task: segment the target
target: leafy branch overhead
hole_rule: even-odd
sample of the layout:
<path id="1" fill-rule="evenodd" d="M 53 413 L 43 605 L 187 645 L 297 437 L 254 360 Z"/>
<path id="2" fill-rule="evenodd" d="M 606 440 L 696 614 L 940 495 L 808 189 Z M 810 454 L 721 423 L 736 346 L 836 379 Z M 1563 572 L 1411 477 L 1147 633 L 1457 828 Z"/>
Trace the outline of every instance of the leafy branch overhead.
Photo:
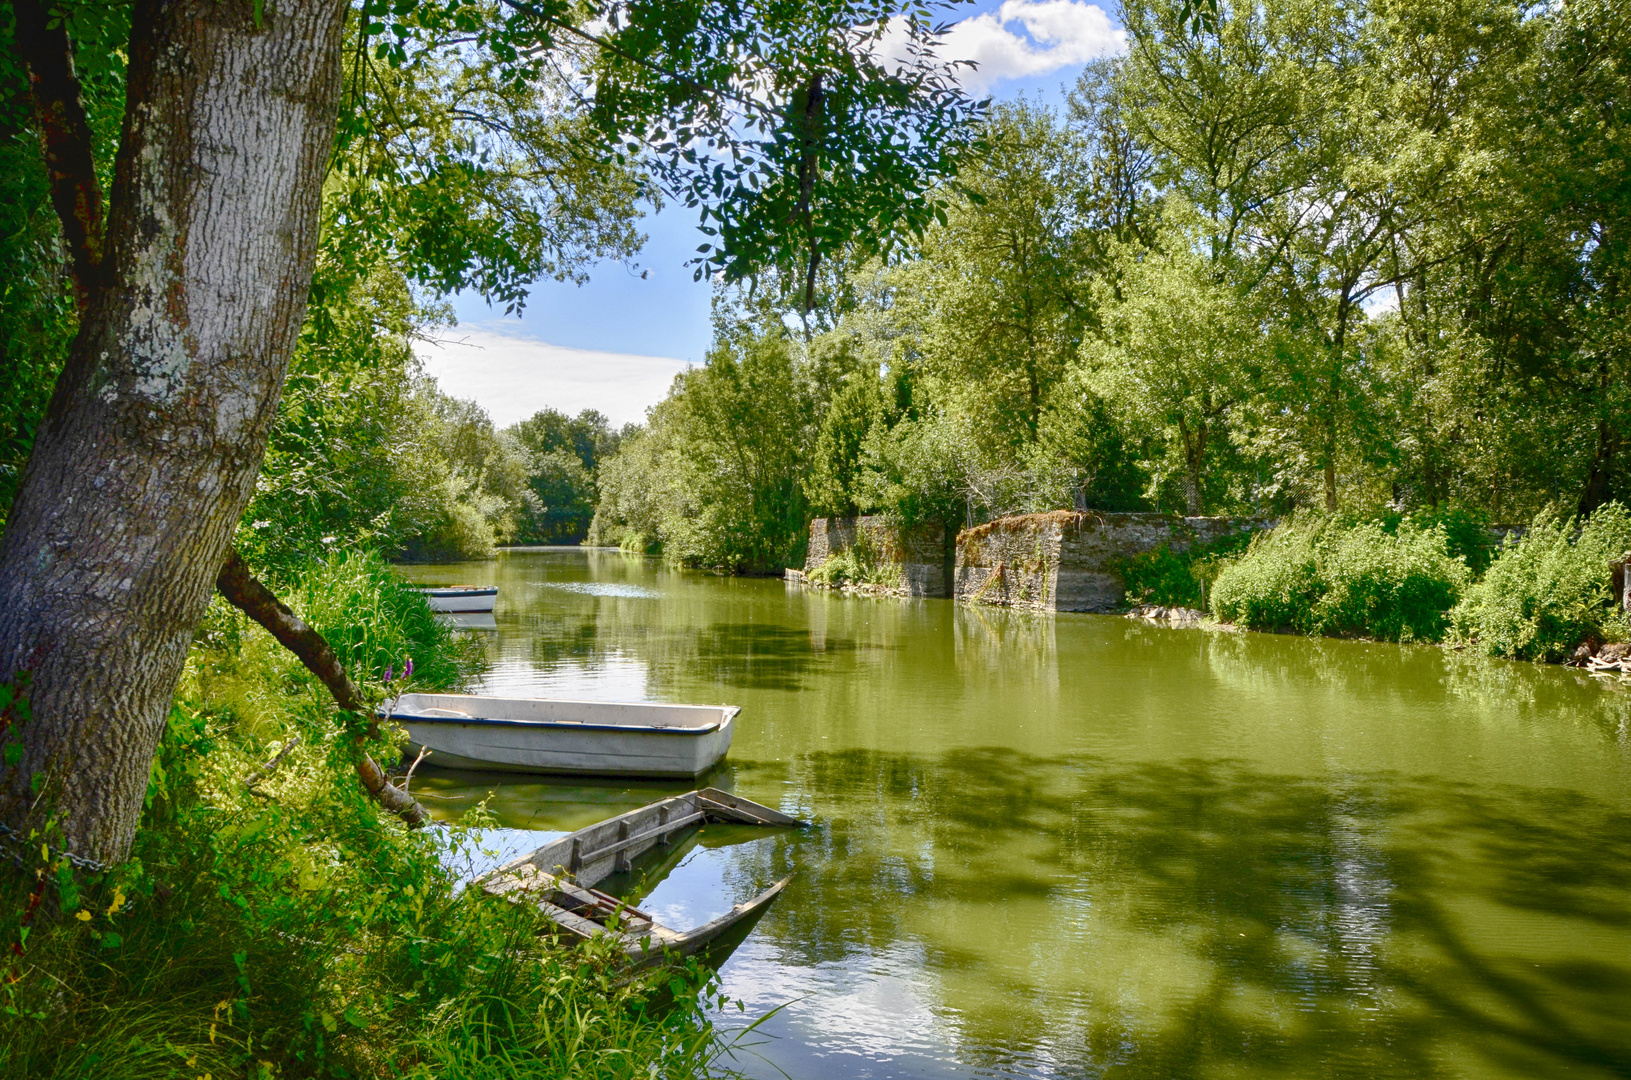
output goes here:
<path id="1" fill-rule="evenodd" d="M 470 287 L 513 307 L 523 302 L 527 283 L 539 276 L 577 277 L 591 256 L 630 254 L 639 245 L 626 231 L 638 196 L 674 199 L 697 211 L 704 242 L 698 248 L 694 273 L 739 281 L 769 267 L 811 276 L 822 259 L 848 247 L 880 255 L 946 217 L 947 183 L 975 142 L 985 104 L 970 99 L 933 48 L 947 27 L 934 19 L 949 3 L 887 0 L 820 0 L 816 2 L 564 3 L 559 0 L 364 0 L 347 62 L 348 110 L 340 125 L 340 164 L 366 182 L 355 188 L 346 221 L 393 230 L 414 276 L 443 291 Z M 582 238 L 549 233 L 574 212 L 592 221 L 596 185 L 611 191 L 617 204 Z M 434 122 L 413 105 L 412 91 L 433 86 L 444 108 Z"/>

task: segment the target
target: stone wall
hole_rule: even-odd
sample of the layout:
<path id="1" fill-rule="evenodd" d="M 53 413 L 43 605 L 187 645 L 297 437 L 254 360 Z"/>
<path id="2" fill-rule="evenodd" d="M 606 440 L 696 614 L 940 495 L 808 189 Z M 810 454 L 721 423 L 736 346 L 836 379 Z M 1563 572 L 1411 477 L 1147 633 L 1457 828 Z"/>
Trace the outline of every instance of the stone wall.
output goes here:
<path id="1" fill-rule="evenodd" d="M 954 581 L 958 601 L 1051 611 L 1104 612 L 1120 609 L 1125 601 L 1123 582 L 1113 570 L 1114 561 L 1167 545 L 1176 551 L 1265 524 L 1241 519 L 1201 517 L 1186 518 L 1148 513 L 1055 512 L 1008 517 L 963 531 L 958 537 Z"/>
<path id="2" fill-rule="evenodd" d="M 944 531 L 939 525 L 922 525 L 906 531 L 893 525 L 883 516 L 869 515 L 859 517 L 825 517 L 812 519 L 803 577 L 819 568 L 834 554 L 853 549 L 858 538 L 864 537 L 873 551 L 880 553 L 883 560 L 900 566 L 900 583 L 883 591 L 905 596 L 948 596 Z"/>

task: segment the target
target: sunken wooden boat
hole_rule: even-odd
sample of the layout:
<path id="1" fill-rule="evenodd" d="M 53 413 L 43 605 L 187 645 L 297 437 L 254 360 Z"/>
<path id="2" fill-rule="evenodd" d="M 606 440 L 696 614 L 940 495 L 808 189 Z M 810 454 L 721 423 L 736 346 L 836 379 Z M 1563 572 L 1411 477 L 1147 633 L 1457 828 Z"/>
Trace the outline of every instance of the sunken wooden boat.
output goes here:
<path id="1" fill-rule="evenodd" d="M 582 940 L 610 937 L 634 965 L 644 966 L 675 958 L 696 957 L 701 964 L 718 967 L 749 934 L 791 879 L 782 879 L 720 917 L 687 931 L 662 926 L 649 914 L 595 888 L 614 874 L 626 873 L 641 855 L 671 845 L 690 830 L 709 822 L 800 828 L 808 823 L 710 787 L 650 804 L 561 837 L 477 879 L 477 884 L 488 893 L 533 906 L 565 932 Z"/>
<path id="2" fill-rule="evenodd" d="M 442 613 L 489 613 L 494 611 L 498 590 L 496 586 L 460 586 L 421 587 L 417 590 L 423 595 L 432 611 Z"/>
<path id="3" fill-rule="evenodd" d="M 410 756 L 428 749 L 427 763 L 440 767 L 527 773 L 694 779 L 715 766 L 728 753 L 738 707 L 438 694 L 406 694 L 381 713 L 406 728 Z"/>

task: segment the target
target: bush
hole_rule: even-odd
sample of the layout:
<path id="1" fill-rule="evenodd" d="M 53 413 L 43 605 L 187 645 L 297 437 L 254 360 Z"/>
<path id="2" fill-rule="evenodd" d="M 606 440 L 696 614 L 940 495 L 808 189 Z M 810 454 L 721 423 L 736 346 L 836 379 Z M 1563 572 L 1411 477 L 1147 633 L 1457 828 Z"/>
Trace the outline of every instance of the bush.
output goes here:
<path id="1" fill-rule="evenodd" d="M 1504 544 L 1481 581 L 1471 588 L 1452 614 L 1453 638 L 1462 644 L 1475 646 L 1491 655 L 1534 660 L 1559 660 L 1568 656 L 1578 645 L 1589 640 L 1624 640 L 1629 634 L 1625 614 L 1612 594 L 1611 564 L 1631 550 L 1631 515 L 1619 504 L 1611 503 L 1600 508 L 1579 527 L 1573 518 L 1541 514 L 1521 538 Z"/>
<path id="2" fill-rule="evenodd" d="M 1130 603 L 1193 608 L 1205 608 L 1207 594 L 1217 576 L 1251 541 L 1252 533 L 1243 531 L 1206 544 L 1194 544 L 1181 551 L 1175 551 L 1167 545 L 1117 561 L 1115 568 L 1122 580 Z"/>
<path id="3" fill-rule="evenodd" d="M 1300 517 L 1254 539 L 1245 557 L 1221 571 L 1212 589 L 1212 609 L 1217 618 L 1257 629 L 1291 628 L 1304 633 L 1370 637 L 1398 641 L 1438 641 L 1446 632 L 1448 611 L 1455 605 L 1470 576 L 1464 562 L 1450 554 L 1444 529 L 1438 526 L 1424 529 L 1404 520 L 1390 530 L 1384 522 Z"/>
<path id="4" fill-rule="evenodd" d="M 106 874 L 86 874 L 32 846 L 21 872 L 0 866 L 0 1075 L 39 1077 L 406 1077 L 422 1080 L 476 1077 L 686 1078 L 710 1074 L 722 1045 L 693 993 L 664 1004 L 651 984 L 629 979 L 606 948 L 558 946 L 535 911 L 461 888 L 477 835 L 461 828 L 409 831 L 366 799 L 349 769 L 356 749 L 322 691 L 258 627 L 234 626 L 218 611 L 194 650 L 154 768 L 131 860 Z M 396 586 L 377 560 L 358 556 L 317 563 L 287 593 L 355 665 L 358 678 L 382 651 L 412 649 L 416 684 L 437 685 L 466 673 L 448 638 L 425 632 L 417 596 Z M 292 751 L 251 789 L 244 780 L 282 748 Z M 661 973 L 664 994 L 672 977 L 694 990 L 704 977 L 692 969 Z"/>

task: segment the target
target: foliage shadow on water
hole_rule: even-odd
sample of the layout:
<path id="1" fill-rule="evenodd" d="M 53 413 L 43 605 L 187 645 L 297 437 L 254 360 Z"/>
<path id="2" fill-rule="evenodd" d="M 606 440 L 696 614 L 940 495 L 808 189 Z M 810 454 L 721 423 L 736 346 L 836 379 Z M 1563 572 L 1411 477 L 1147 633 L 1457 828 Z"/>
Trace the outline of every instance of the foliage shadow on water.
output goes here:
<path id="1" fill-rule="evenodd" d="M 1087 756 L 1043 760 L 1004 749 L 974 749 L 923 758 L 855 751 L 805 754 L 791 768 L 803 790 L 820 792 L 832 815 L 813 833 L 732 852 L 734 858 L 799 866 L 787 899 L 763 925 L 786 965 L 856 964 L 916 942 L 939 981 L 936 1006 L 957 1033 L 958 1059 L 1005 1074 L 1060 1071 L 1091 1076 L 1168 1077 L 1217 1074 L 1361 1077 L 1627 1075 L 1631 1070 L 1626 900 L 1631 894 L 1631 814 L 1577 795 L 1509 787 L 1491 789 L 1387 773 L 1310 778 L 1270 773 L 1234 761 L 1116 762 Z M 745 878 L 775 872 L 768 866 L 741 865 Z"/>

